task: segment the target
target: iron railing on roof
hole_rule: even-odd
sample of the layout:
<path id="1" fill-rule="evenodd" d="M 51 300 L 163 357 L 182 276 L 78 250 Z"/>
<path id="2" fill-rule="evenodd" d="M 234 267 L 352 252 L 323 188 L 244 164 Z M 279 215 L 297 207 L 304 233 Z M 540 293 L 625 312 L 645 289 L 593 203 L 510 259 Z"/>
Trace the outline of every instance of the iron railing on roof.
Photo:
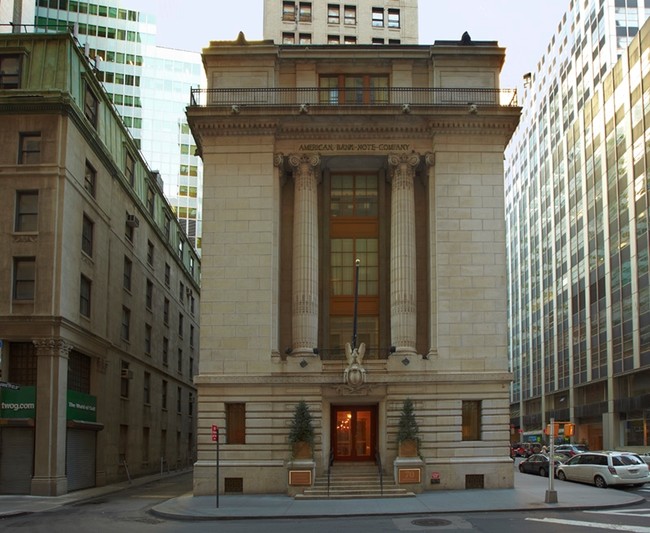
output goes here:
<path id="1" fill-rule="evenodd" d="M 464 106 L 470 105 L 483 106 L 517 106 L 517 89 L 444 88 L 394 88 L 352 89 L 314 88 L 233 88 L 191 89 L 191 106 L 290 106 L 294 105 L 323 106 Z"/>

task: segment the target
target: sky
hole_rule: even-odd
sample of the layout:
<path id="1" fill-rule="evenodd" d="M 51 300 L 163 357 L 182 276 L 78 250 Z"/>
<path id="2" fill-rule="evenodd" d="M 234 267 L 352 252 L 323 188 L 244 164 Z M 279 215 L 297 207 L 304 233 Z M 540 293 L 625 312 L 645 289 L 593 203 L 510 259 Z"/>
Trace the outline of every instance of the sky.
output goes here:
<path id="1" fill-rule="evenodd" d="M 524 74 L 535 71 L 537 63 L 558 27 L 561 18 L 568 8 L 570 0 L 419 0 L 419 44 L 432 44 L 437 40 L 457 40 L 466 30 L 473 40 L 498 41 L 499 45 L 506 48 L 506 58 L 501 77 L 501 88 L 522 88 Z M 133 0 L 123 0 L 130 5 L 136 3 L 141 10 L 155 14 L 157 18 L 157 45 L 199 52 L 212 40 L 234 40 L 242 30 L 248 40 L 262 40 L 263 0 Z"/>

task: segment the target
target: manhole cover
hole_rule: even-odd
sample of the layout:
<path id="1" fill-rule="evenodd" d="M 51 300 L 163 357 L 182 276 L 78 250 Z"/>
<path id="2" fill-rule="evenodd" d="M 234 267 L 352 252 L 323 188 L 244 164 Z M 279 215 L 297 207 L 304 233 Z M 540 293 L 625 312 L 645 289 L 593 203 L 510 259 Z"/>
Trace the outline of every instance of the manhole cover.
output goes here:
<path id="1" fill-rule="evenodd" d="M 442 519 L 430 518 L 425 518 L 423 519 L 418 519 L 411 522 L 413 525 L 425 527 L 433 527 L 450 525 L 453 522 L 446 520 Z"/>

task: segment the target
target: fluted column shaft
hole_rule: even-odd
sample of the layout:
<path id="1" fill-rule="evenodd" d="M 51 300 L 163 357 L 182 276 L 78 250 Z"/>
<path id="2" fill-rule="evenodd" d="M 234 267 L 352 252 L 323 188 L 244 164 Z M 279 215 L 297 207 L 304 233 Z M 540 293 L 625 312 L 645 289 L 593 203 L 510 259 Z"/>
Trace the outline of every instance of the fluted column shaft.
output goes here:
<path id="1" fill-rule="evenodd" d="M 318 345 L 318 264 L 319 260 L 318 241 L 318 196 L 317 191 L 318 181 L 315 169 L 321 160 L 315 155 L 291 155 L 288 160 L 293 169 L 294 189 L 293 251 L 292 318 L 292 355 L 313 355 L 313 349 Z"/>
<path id="2" fill-rule="evenodd" d="M 416 263 L 414 183 L 415 171 L 420 159 L 418 154 L 410 154 L 389 155 L 388 159 L 391 171 L 392 191 L 391 209 L 390 278 L 391 318 L 391 333 L 392 345 L 396 347 L 396 352 L 415 354 L 416 328 Z"/>

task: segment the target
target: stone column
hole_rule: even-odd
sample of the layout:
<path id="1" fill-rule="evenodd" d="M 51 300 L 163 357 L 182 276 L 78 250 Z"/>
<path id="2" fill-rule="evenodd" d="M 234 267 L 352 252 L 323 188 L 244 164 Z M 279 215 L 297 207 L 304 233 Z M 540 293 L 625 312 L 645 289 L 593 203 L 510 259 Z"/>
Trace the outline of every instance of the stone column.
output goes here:
<path id="1" fill-rule="evenodd" d="M 316 155 L 294 155 L 289 156 L 289 162 L 293 170 L 294 188 L 293 255 L 292 308 L 292 356 L 313 356 L 318 340 L 318 284 L 319 276 L 318 221 L 318 178 L 315 170 L 321 159 Z"/>
<path id="2" fill-rule="evenodd" d="M 415 355 L 416 327 L 416 259 L 414 182 L 415 170 L 419 163 L 420 158 L 418 154 L 392 154 L 388 156 L 392 186 L 391 212 L 390 275 L 391 321 L 391 343 L 396 349 L 395 354 Z"/>
<path id="3" fill-rule="evenodd" d="M 429 254 L 429 270 L 428 274 L 429 278 L 429 338 L 430 346 L 428 355 L 429 359 L 438 355 L 438 331 L 437 322 L 438 318 L 437 287 L 436 252 L 437 239 L 436 212 L 435 179 L 434 171 L 435 157 L 433 153 L 429 152 L 425 154 L 425 160 L 428 172 L 428 200 L 429 222 L 428 234 Z"/>
<path id="4" fill-rule="evenodd" d="M 32 479 L 31 495 L 56 496 L 67 493 L 66 462 L 66 421 L 68 357 L 72 346 L 62 339 L 51 338 L 32 341 L 36 347 L 37 361 L 37 380 L 34 467 L 34 475 Z"/>

